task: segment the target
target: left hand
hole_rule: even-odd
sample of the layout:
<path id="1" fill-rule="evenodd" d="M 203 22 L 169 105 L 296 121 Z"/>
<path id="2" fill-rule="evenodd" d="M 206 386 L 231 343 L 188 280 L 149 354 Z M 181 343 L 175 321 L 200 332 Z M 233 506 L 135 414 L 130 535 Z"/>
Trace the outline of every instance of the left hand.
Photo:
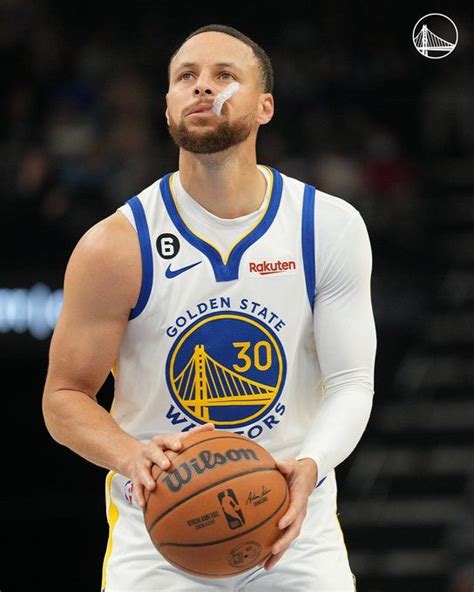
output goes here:
<path id="1" fill-rule="evenodd" d="M 306 458 L 298 460 L 292 458 L 281 460 L 275 459 L 278 469 L 283 473 L 287 480 L 290 494 L 290 504 L 286 513 L 280 520 L 278 524 L 279 528 L 286 529 L 283 534 L 274 544 L 272 548 L 272 555 L 260 564 L 267 570 L 271 569 L 281 558 L 293 540 L 298 537 L 301 531 L 301 527 L 307 512 L 308 497 L 313 491 L 318 479 L 318 468 L 314 460 L 310 458 Z"/>

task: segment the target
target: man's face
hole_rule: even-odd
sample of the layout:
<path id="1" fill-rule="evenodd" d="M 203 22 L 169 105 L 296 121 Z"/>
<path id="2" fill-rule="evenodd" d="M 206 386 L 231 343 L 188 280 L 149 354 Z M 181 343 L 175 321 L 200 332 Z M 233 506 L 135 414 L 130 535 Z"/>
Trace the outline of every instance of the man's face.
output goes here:
<path id="1" fill-rule="evenodd" d="M 166 97 L 167 105 L 166 115 L 168 122 L 170 134 L 179 147 L 194 153 L 209 154 L 222 151 L 245 141 L 252 133 L 256 135 L 259 125 L 269 122 L 273 113 L 273 99 L 269 93 L 263 93 L 259 64 L 251 48 L 234 37 L 219 32 L 207 32 L 196 35 L 185 43 L 171 61 L 169 90 Z M 233 96 L 224 103 L 220 115 L 216 116 L 211 110 L 202 111 L 202 106 L 212 106 L 214 98 L 233 81 L 239 82 L 240 88 Z"/>

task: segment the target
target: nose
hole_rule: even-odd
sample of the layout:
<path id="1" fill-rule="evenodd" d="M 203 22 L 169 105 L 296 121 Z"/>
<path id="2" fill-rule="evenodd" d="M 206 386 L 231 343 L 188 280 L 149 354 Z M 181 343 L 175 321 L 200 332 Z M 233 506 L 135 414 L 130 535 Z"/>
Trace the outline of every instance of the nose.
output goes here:
<path id="1" fill-rule="evenodd" d="M 194 96 L 209 96 L 213 94 L 213 91 L 208 77 L 202 73 L 196 81 L 196 84 L 194 90 Z"/>
<path id="2" fill-rule="evenodd" d="M 204 95 L 208 95 L 206 96 L 212 95 L 212 91 L 208 86 L 204 86 L 199 84 L 197 84 L 194 90 L 194 95 L 197 96 Z"/>

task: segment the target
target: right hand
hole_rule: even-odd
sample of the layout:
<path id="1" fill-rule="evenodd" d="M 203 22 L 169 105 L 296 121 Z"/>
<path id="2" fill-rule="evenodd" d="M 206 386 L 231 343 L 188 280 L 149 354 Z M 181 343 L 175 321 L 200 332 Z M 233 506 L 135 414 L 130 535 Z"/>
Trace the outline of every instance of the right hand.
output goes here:
<path id="1" fill-rule="evenodd" d="M 151 471 L 152 465 L 155 464 L 163 470 L 170 468 L 170 462 L 164 451 L 167 450 L 178 451 L 181 447 L 184 439 L 188 436 L 195 433 L 213 430 L 215 426 L 211 422 L 197 426 L 186 432 L 179 432 L 171 434 L 154 436 L 148 444 L 140 443 L 133 455 L 129 463 L 129 468 L 128 472 L 133 484 L 133 494 L 142 510 L 145 506 L 145 488 L 151 491 L 155 488 L 156 484 Z"/>

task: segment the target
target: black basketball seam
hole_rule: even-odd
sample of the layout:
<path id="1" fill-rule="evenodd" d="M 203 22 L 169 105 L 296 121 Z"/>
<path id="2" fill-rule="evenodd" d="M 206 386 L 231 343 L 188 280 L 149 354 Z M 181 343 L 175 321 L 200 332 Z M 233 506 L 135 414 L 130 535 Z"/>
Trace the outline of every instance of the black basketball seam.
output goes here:
<path id="1" fill-rule="evenodd" d="M 147 529 L 150 534 L 156 524 L 167 514 L 173 510 L 177 507 L 188 501 L 199 494 L 204 492 L 213 487 L 221 484 L 232 479 L 249 474 L 266 471 L 276 471 L 281 472 L 275 468 L 255 468 L 257 469 L 250 470 L 232 475 L 214 483 L 194 492 L 193 494 L 178 502 L 174 505 L 169 508 L 164 512 L 155 518 L 150 527 L 147 526 Z"/>
<path id="2" fill-rule="evenodd" d="M 188 450 L 205 442 L 211 441 L 217 439 L 232 439 L 237 440 L 241 442 L 246 442 L 247 438 L 240 438 L 236 436 L 231 436 L 224 435 L 220 436 L 216 436 L 205 440 L 201 440 L 185 448 L 178 451 L 176 456 L 173 460 L 173 462 L 183 453 Z M 264 447 L 255 442 L 250 441 L 253 445 L 257 446 L 268 454 L 270 454 Z M 145 501 L 145 507 L 143 511 L 146 513 L 148 502 L 152 492 L 150 489 L 148 497 Z M 162 471 L 155 480 L 155 484 L 159 478 L 164 471 Z"/>
<path id="3" fill-rule="evenodd" d="M 242 536 L 247 535 L 256 529 L 259 528 L 271 519 L 281 508 L 285 502 L 288 496 L 288 490 L 285 491 L 285 496 L 278 508 L 276 508 L 274 512 L 263 521 L 245 532 L 241 532 L 233 536 L 229 537 L 225 539 L 215 541 L 203 543 L 190 544 L 178 543 L 166 542 L 158 544 L 158 550 L 161 550 L 161 547 L 165 546 L 182 547 L 200 547 L 218 544 L 226 542 Z"/>

